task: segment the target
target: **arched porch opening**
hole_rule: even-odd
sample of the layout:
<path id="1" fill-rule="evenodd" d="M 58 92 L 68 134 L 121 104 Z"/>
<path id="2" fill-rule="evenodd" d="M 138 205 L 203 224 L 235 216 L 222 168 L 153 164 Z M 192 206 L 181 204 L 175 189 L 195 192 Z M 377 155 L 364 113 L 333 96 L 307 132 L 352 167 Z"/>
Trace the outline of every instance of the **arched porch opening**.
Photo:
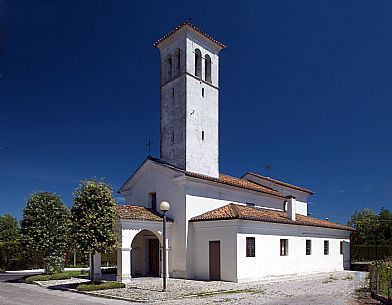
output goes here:
<path id="1" fill-rule="evenodd" d="M 151 231 L 147 230 L 142 230 L 136 234 L 132 241 L 131 248 L 131 276 L 134 277 L 150 276 L 155 277 L 159 277 L 161 274 L 162 265 L 161 258 L 161 242 L 157 235 Z"/>

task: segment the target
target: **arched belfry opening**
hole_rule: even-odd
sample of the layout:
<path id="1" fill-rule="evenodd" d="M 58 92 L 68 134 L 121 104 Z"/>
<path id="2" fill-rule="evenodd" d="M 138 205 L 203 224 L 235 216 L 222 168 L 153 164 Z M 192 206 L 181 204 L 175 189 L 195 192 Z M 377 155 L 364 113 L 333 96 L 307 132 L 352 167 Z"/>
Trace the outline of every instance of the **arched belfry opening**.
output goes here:
<path id="1" fill-rule="evenodd" d="M 195 52 L 195 76 L 200 77 L 201 79 L 202 73 L 202 66 L 201 62 L 202 58 L 201 51 L 198 49 L 196 49 Z"/>
<path id="2" fill-rule="evenodd" d="M 205 55 L 205 80 L 206 82 L 210 82 L 211 84 L 211 59 L 209 55 L 207 55 L 209 54 Z"/>
<path id="3" fill-rule="evenodd" d="M 158 237 L 152 232 L 148 230 L 142 230 L 133 238 L 131 246 L 131 277 L 137 277 L 146 276 L 159 277 L 161 273 L 161 257 L 160 253 L 161 249 L 161 243 Z"/>

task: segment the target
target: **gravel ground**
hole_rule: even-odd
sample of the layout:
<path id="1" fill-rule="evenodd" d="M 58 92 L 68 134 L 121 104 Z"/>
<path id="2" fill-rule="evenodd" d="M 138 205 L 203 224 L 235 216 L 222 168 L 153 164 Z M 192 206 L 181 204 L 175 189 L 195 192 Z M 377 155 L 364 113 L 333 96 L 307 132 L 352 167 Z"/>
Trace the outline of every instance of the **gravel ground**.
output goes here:
<path id="1" fill-rule="evenodd" d="M 168 305 L 187 304 L 191 305 L 212 304 L 236 304 L 251 305 L 255 304 L 292 305 L 300 304 L 319 305 L 331 305 L 356 304 L 354 295 L 357 288 L 364 287 L 366 280 L 366 273 L 362 272 L 344 271 L 302 276 L 294 276 L 278 279 L 271 279 L 248 283 L 240 283 L 200 281 L 176 279 L 168 279 L 168 292 L 161 292 L 162 282 L 160 278 L 141 278 L 135 279 L 125 288 L 100 291 L 96 294 L 119 297 L 134 301 Z M 63 285 L 70 282 L 70 280 L 40 282 L 46 286 Z M 82 281 L 81 279 L 76 279 L 71 282 Z"/>

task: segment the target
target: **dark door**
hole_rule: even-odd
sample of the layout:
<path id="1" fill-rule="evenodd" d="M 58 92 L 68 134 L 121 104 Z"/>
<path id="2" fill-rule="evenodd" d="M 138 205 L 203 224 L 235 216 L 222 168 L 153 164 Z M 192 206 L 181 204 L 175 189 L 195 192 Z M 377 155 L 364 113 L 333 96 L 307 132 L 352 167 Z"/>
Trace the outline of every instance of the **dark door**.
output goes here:
<path id="1" fill-rule="evenodd" d="M 159 240 L 157 239 L 150 239 L 148 240 L 149 260 L 149 275 L 158 276 L 159 276 Z"/>
<path id="2" fill-rule="evenodd" d="M 210 280 L 219 280 L 221 279 L 220 270 L 221 269 L 220 264 L 220 241 L 210 241 L 209 244 L 209 270 Z"/>

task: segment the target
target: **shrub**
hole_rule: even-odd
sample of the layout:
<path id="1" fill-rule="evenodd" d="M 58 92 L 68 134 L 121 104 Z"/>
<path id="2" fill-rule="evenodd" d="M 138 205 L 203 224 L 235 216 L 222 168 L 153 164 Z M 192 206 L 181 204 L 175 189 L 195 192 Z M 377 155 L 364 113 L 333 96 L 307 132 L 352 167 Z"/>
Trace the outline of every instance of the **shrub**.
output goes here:
<path id="1" fill-rule="evenodd" d="M 79 291 L 89 291 L 104 290 L 108 289 L 125 288 L 126 286 L 124 283 L 111 281 L 107 281 L 107 282 L 93 282 L 81 284 L 77 285 L 76 288 Z"/>

